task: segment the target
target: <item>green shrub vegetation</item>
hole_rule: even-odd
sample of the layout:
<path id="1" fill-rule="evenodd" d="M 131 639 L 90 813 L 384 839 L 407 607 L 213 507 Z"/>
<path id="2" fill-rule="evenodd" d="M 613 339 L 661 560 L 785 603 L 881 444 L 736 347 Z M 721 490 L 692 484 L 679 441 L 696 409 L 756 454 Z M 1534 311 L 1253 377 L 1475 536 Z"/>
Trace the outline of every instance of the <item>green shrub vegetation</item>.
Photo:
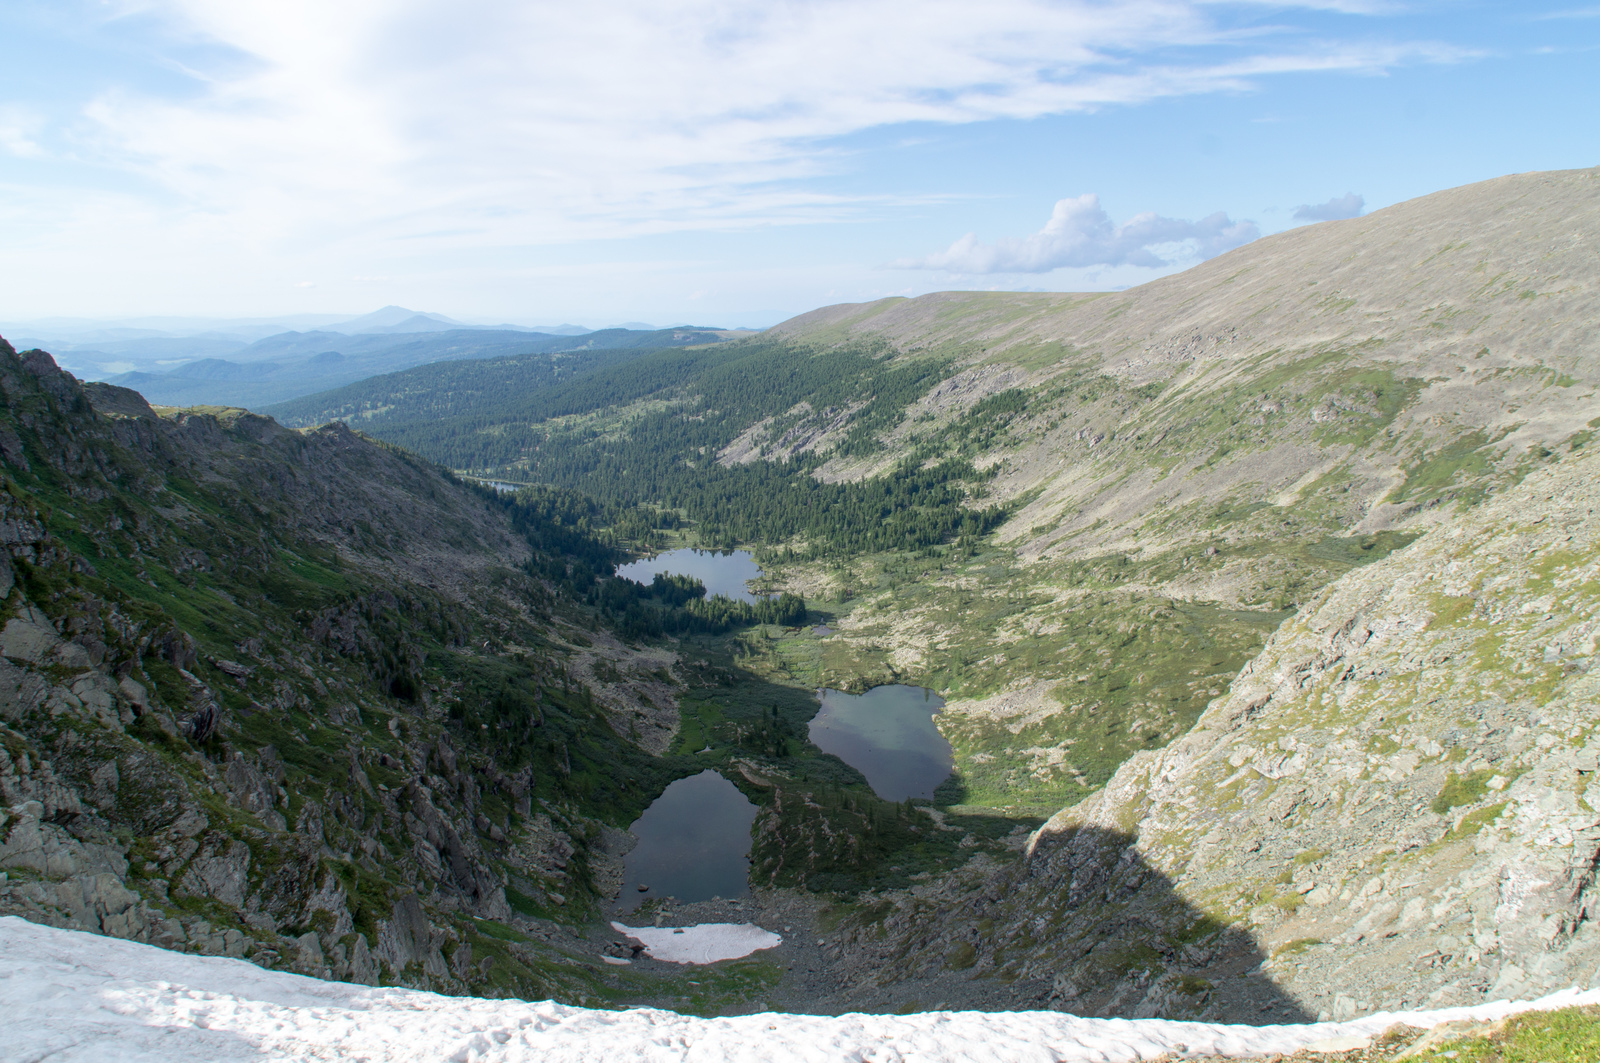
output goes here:
<path id="1" fill-rule="evenodd" d="M 901 462 L 889 473 L 857 482 L 825 482 L 812 475 L 824 458 L 805 452 L 784 460 L 721 465 L 716 456 L 752 424 L 771 417 L 773 438 L 809 417 L 824 422 L 848 410 L 848 423 L 834 444 L 834 455 L 867 458 L 881 449 L 877 435 L 897 425 L 909 405 L 948 372 L 944 361 L 887 361 L 879 350 L 850 348 L 816 354 L 768 341 L 746 341 L 707 349 L 658 352 L 548 388 L 481 389 L 455 400 L 447 417 L 393 413 L 369 428 L 377 435 L 454 468 L 543 485 L 523 506 L 552 504 L 552 488 L 585 493 L 597 508 L 585 515 L 591 526 L 627 526 L 626 514 L 641 507 L 684 513 L 693 524 L 693 541 L 706 546 L 803 543 L 801 557 L 842 556 L 928 546 L 958 538 L 973 543 L 1003 519 L 1003 509 L 974 505 L 974 493 L 984 477 L 959 458 L 924 465 L 918 458 Z M 1014 411 L 1018 399 L 1001 400 L 995 412 Z M 499 372 L 495 363 L 480 363 L 484 373 Z"/>
<path id="2" fill-rule="evenodd" d="M 1600 1007 L 1579 1007 L 1546 1012 L 1524 1012 L 1505 1021 L 1504 1025 L 1481 1037 L 1465 1037 L 1440 1044 L 1416 1057 L 1428 1063 L 1449 1060 L 1459 1063 L 1589 1063 L 1600 1058 Z"/>
<path id="3" fill-rule="evenodd" d="M 1463 776 L 1453 771 L 1449 773 L 1439 795 L 1432 801 L 1432 810 L 1439 814 L 1444 814 L 1456 807 L 1473 803 L 1483 796 L 1487 791 L 1487 783 L 1493 774 L 1492 770 L 1483 769 Z"/>

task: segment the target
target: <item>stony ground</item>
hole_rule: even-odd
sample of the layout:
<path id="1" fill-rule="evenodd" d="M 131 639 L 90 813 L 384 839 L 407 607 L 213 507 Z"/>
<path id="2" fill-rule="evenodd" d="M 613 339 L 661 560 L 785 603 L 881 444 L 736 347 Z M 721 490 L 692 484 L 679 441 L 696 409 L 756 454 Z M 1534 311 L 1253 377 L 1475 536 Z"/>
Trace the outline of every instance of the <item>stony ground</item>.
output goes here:
<path id="1" fill-rule="evenodd" d="M 1580 448 L 1455 524 L 1333 584 L 1279 631 L 1185 737 L 1163 750 L 1135 755 L 1099 794 L 1059 814 L 1037 833 L 1021 866 L 972 872 L 966 881 L 894 897 L 851 923 L 853 945 L 911 982 L 957 966 L 975 978 L 1051 978 L 1051 1000 L 1081 1013 L 1240 1016 L 1257 1007 L 1337 1020 L 1381 1010 L 1466 1004 L 1591 983 L 1600 964 L 1600 934 L 1589 920 L 1600 847 L 1600 787 L 1593 786 L 1600 749 L 1600 675 L 1590 670 L 1600 629 L 1600 456 Z"/>
<path id="2" fill-rule="evenodd" d="M 793 928 L 741 999 L 771 996 L 799 1010 L 1034 1004 L 1090 1014 L 1202 1015 L 1262 1021 L 1519 996 L 1595 976 L 1600 952 L 1590 913 L 1600 841 L 1594 484 L 1599 288 L 1592 257 L 1600 170 L 1508 178 L 1269 239 L 1136 292 L 1091 297 L 958 294 L 817 312 L 785 327 L 805 344 L 884 337 L 909 358 L 935 352 L 966 367 L 922 399 L 870 460 L 830 463 L 819 476 L 854 479 L 922 446 L 944 445 L 997 475 L 980 488 L 1018 508 L 998 537 L 1010 552 L 935 563 L 912 557 L 795 566 L 794 586 L 847 600 L 833 632 L 792 639 L 774 655 L 787 676 L 922 682 L 953 695 L 947 721 L 964 777 L 991 802 L 1007 790 L 1054 809 L 1109 784 L 1047 825 L 1024 860 L 980 860 L 946 879 L 836 907 L 785 894 L 664 910 L 662 919 L 752 918 Z M 375 732 L 333 752 L 339 788 L 391 830 L 392 853 L 329 806 L 304 819 L 267 756 L 172 759 L 172 789 L 213 804 L 199 821 L 177 804 L 150 822 L 136 853 L 96 817 L 145 781 L 138 764 L 72 749 L 85 735 L 120 744 L 148 688 L 127 688 L 49 592 L 6 597 L 6 718 L 27 710 L 52 732 L 49 756 L 21 730 L 5 737 L 0 902 L 34 916 L 234 955 L 248 948 L 290 967 L 371 979 L 378 969 L 352 951 L 357 896 L 306 871 L 293 918 L 255 934 L 220 907 L 239 891 L 244 842 L 204 833 L 225 820 L 325 856 L 481 884 L 473 912 L 507 916 L 491 851 L 520 865 L 506 886 L 563 915 L 574 848 L 594 833 L 597 881 L 608 883 L 616 832 L 539 812 L 516 781 L 466 769 L 421 721 L 381 720 L 286 651 L 195 660 L 173 641 L 171 696 L 200 712 L 239 687 L 259 710 L 327 714 L 284 737 L 301 745 L 345 727 Z M 90 389 L 128 448 L 167 442 L 196 480 L 262 483 L 254 498 L 349 562 L 365 558 L 448 606 L 481 571 L 524 554 L 477 510 L 418 513 L 416 497 L 456 498 L 427 468 L 332 428 L 301 438 L 257 417 L 179 412 L 155 421 L 140 400 Z M 615 729 L 655 751 L 669 746 L 676 722 L 671 656 L 594 639 L 570 642 L 575 678 Z M 392 962 L 459 990 L 496 942 L 446 940 L 388 899 L 373 930 Z M 796 410 L 783 433 L 750 436 L 738 459 L 826 448 L 848 411 Z M 12 558 L 68 569 L 80 562 L 23 506 L 2 523 Z M 80 439 L 28 451 L 8 428 L 0 450 L 15 470 L 65 459 L 76 476 L 104 459 Z M 1328 550 L 1395 527 L 1426 537 L 1366 569 L 1329 561 Z M 527 935 L 597 959 L 605 932 L 524 919 Z M 248 535 L 158 560 L 190 575 L 229 563 Z M 60 532 L 109 568 L 123 540 L 88 522 Z M 507 840 L 508 809 L 482 802 L 480 776 L 520 806 L 523 836 Z M 187 505 L 160 510 L 152 528 L 195 529 L 211 518 Z M 1014 414 L 985 415 L 983 401 L 1016 390 L 1025 400 Z M 516 609 L 484 621 L 507 652 Z M 78 393 L 39 364 L 24 368 L 75 403 Z M 160 902 L 169 887 L 194 903 L 172 916 Z M 296 686 L 268 691 L 260 677 L 280 669 Z M 358 616 L 320 617 L 335 640 Z M 306 453 L 296 472 L 273 449 Z M 73 510 L 112 489 L 97 480 Z"/>

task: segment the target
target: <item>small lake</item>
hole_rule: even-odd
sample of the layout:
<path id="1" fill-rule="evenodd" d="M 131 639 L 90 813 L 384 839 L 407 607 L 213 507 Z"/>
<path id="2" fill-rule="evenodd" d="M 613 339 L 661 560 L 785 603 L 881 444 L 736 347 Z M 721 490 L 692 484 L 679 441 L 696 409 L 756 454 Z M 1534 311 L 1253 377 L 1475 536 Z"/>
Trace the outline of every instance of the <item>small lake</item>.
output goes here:
<path id="1" fill-rule="evenodd" d="M 716 771 L 710 770 L 671 783 L 629 828 L 640 840 L 624 859 L 625 880 L 619 904 L 630 910 L 646 899 L 672 897 L 688 902 L 748 895 L 748 856 L 752 842 L 750 831 L 758 810 L 734 785 Z M 649 885 L 648 893 L 637 890 L 640 884 Z"/>
<path id="2" fill-rule="evenodd" d="M 657 573 L 688 576 L 698 579 L 705 586 L 708 597 L 720 594 L 730 599 L 752 603 L 761 600 L 760 596 L 751 593 L 746 586 L 749 581 L 760 577 L 762 572 L 749 551 L 738 550 L 723 552 L 685 548 L 665 552 L 650 558 L 629 563 L 618 568 L 616 575 L 648 586 Z"/>
<path id="3" fill-rule="evenodd" d="M 926 688 L 903 685 L 878 686 L 859 696 L 825 688 L 818 693 L 823 707 L 811 721 L 809 737 L 813 744 L 862 772 L 879 798 L 900 801 L 909 797 L 932 798 L 934 789 L 948 778 L 953 768 L 952 748 L 935 726 L 932 719 L 945 702 Z"/>
<path id="4" fill-rule="evenodd" d="M 515 483 L 496 479 L 473 476 L 466 474 L 460 474 L 462 479 L 482 485 L 491 487 L 501 493 L 514 493 L 529 485 L 524 483 Z"/>

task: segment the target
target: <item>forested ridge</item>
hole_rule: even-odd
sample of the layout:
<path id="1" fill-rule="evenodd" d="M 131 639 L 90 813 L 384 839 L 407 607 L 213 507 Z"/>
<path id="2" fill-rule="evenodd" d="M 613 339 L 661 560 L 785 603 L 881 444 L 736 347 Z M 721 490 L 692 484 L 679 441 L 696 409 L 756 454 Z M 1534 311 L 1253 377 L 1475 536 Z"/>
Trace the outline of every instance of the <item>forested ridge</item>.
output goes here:
<path id="1" fill-rule="evenodd" d="M 807 620 L 804 598 L 787 593 L 753 603 L 708 595 L 701 581 L 684 575 L 656 574 L 650 586 L 614 576 L 617 564 L 627 559 L 616 531 L 619 527 L 652 527 L 661 516 L 649 507 L 605 507 L 577 491 L 535 484 L 508 495 L 486 487 L 477 488 L 506 510 L 513 526 L 526 537 L 534 552 L 524 567 L 529 574 L 552 583 L 563 595 L 599 609 L 622 635 L 631 638 L 692 634 L 722 634 L 734 628 L 756 624 L 801 625 Z"/>
<path id="2" fill-rule="evenodd" d="M 773 341 L 749 340 L 712 348 L 653 352 L 616 364 L 596 365 L 576 378 L 549 384 L 547 372 L 524 373 L 528 360 L 505 359 L 441 366 L 455 387 L 404 400 L 364 427 L 373 434 L 455 469 L 580 491 L 606 509 L 608 524 L 643 506 L 687 517 L 702 545 L 766 544 L 809 556 L 840 556 L 888 550 L 921 550 L 954 540 L 970 544 L 1003 519 L 1003 509 L 973 506 L 984 477 L 964 460 L 925 462 L 920 455 L 905 460 L 889 474 L 853 483 L 821 481 L 812 474 L 829 457 L 867 457 L 883 449 L 877 436 L 897 424 L 907 407 L 950 373 L 948 362 L 932 359 L 892 361 L 874 346 L 816 352 Z M 825 453 L 803 452 L 785 458 L 724 465 L 717 455 L 754 424 L 768 420 L 776 436 L 818 412 L 849 421 Z"/>
<path id="3" fill-rule="evenodd" d="M 348 420 L 359 426 L 368 419 L 390 417 L 421 420 L 452 417 L 480 402 L 496 401 L 513 392 L 528 393 L 641 358 L 640 349 L 619 347 L 566 351 L 530 351 L 499 357 L 432 362 L 422 366 L 373 376 L 342 387 L 268 407 L 263 411 L 289 426 L 310 427 L 336 419 Z"/>

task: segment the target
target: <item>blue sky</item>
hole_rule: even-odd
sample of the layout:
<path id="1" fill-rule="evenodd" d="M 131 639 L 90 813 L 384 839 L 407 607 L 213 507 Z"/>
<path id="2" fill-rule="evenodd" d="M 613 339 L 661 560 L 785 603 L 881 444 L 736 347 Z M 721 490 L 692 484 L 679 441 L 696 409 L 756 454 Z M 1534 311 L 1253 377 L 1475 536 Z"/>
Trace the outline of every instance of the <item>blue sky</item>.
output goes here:
<path id="1" fill-rule="evenodd" d="M 602 7 L 495 0 L 8 0 L 0 19 L 0 321 L 54 316 L 356 314 L 391 302 L 477 321 L 612 323 L 623 320 L 762 326 L 822 304 L 955 288 L 1082 290 L 1137 284 L 1259 235 L 1510 172 L 1600 165 L 1600 3 L 1337 0 L 1306 4 L 1056 0 L 617 0 Z"/>

